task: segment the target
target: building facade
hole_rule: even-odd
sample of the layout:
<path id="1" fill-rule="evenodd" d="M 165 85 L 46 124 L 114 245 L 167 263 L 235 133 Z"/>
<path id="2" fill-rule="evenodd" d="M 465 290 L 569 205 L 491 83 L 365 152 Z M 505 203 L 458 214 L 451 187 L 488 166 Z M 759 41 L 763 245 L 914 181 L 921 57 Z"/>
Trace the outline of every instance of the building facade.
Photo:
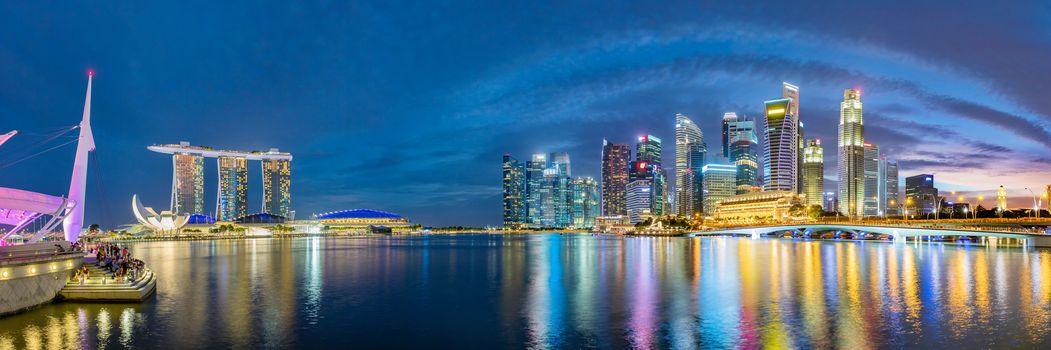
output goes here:
<path id="1" fill-rule="evenodd" d="M 579 177 L 572 180 L 572 227 L 578 229 L 592 229 L 596 224 L 595 220 L 599 215 L 599 195 L 598 184 L 592 177 Z"/>
<path id="2" fill-rule="evenodd" d="M 805 146 L 804 137 L 804 124 L 801 118 L 799 106 L 800 102 L 799 90 L 798 86 L 787 82 L 782 82 L 782 98 L 790 100 L 788 109 L 788 113 L 795 117 L 797 126 L 796 131 L 796 144 L 797 148 L 796 152 L 797 158 L 796 163 L 797 167 L 796 180 L 796 188 L 798 194 L 804 192 L 803 185 L 804 178 L 803 175 L 804 171 L 803 166 L 803 155 Z"/>
<path id="3" fill-rule="evenodd" d="M 630 155 L 630 150 L 628 145 L 624 144 L 613 144 L 603 140 L 601 179 L 602 183 L 602 211 L 604 216 L 627 215 L 626 198 L 626 188 L 628 181 L 628 175 Z"/>
<path id="4" fill-rule="evenodd" d="M 885 187 L 885 199 L 881 202 L 886 204 L 886 214 L 889 216 L 899 216 L 903 214 L 900 209 L 903 204 L 901 201 L 901 197 L 899 187 L 898 162 L 887 161 L 885 157 L 882 161 L 884 171 Z"/>
<path id="5" fill-rule="evenodd" d="M 736 195 L 736 166 L 732 164 L 721 164 L 711 163 L 704 166 L 702 170 L 702 174 L 703 212 L 705 216 L 714 216 L 715 209 L 718 202 L 726 198 Z"/>
<path id="6" fill-rule="evenodd" d="M 874 144 L 864 143 L 864 174 L 863 172 L 864 180 L 863 186 L 864 190 L 864 195 L 862 200 L 863 208 L 863 216 L 868 217 L 875 217 L 883 215 L 883 201 L 885 198 L 885 177 L 881 175 L 880 164 L 880 153 L 879 146 Z"/>
<path id="7" fill-rule="evenodd" d="M 997 211 L 1002 212 L 1008 210 L 1007 199 L 1007 193 L 1005 187 L 1002 185 L 1000 185 L 997 192 Z"/>
<path id="8" fill-rule="evenodd" d="M 289 160 L 277 159 L 264 159 L 261 161 L 263 180 L 263 208 L 262 212 L 290 219 L 291 203 L 290 187 L 291 185 L 291 169 Z"/>
<path id="9" fill-rule="evenodd" d="M 767 221 L 782 222 L 791 219 L 791 207 L 804 204 L 803 196 L 789 191 L 764 191 L 762 192 L 754 192 L 730 197 L 717 202 L 715 212 L 715 219 L 747 223 Z"/>
<path id="10" fill-rule="evenodd" d="M 247 173 L 247 159 L 242 157 L 236 157 L 222 156 L 218 157 L 219 179 L 219 190 L 217 198 L 217 211 L 220 221 L 231 221 L 237 218 L 247 215 L 247 185 L 248 180 Z"/>
<path id="11" fill-rule="evenodd" d="M 532 227 L 543 227 L 543 208 L 541 204 L 541 192 L 544 182 L 544 171 L 547 166 L 546 154 L 533 154 L 530 160 L 526 162 L 526 182 L 525 205 L 527 224 Z"/>
<path id="12" fill-rule="evenodd" d="M 642 221 L 644 216 L 651 215 L 651 205 L 653 181 L 645 179 L 638 179 L 630 182 L 626 188 L 627 210 L 630 224 L 634 224 Z"/>
<path id="13" fill-rule="evenodd" d="M 935 213 L 939 199 L 938 194 L 938 190 L 934 185 L 934 176 L 931 174 L 921 174 L 905 178 L 906 191 L 906 203 L 905 207 L 909 216 L 920 215 L 926 215 Z"/>
<path id="14" fill-rule="evenodd" d="M 502 182 L 503 194 L 503 223 L 504 227 L 513 228 L 519 228 L 524 226 L 527 222 L 524 197 L 526 185 L 525 166 L 509 154 L 503 155 L 503 164 L 502 168 L 503 178 Z"/>
<path id="15" fill-rule="evenodd" d="M 838 211 L 850 217 L 863 215 L 864 204 L 862 200 L 865 196 L 864 185 L 864 170 L 865 163 L 862 106 L 860 98 L 860 91 L 848 88 L 844 93 L 844 97 L 841 103 L 838 136 L 838 181 L 837 196 L 839 204 Z"/>
<path id="16" fill-rule="evenodd" d="M 693 121 L 683 114 L 677 114 L 675 128 L 676 132 L 675 145 L 675 204 L 674 212 L 683 215 L 691 216 L 695 209 L 697 193 L 695 184 L 696 178 L 695 176 L 703 165 L 706 149 L 702 131 Z"/>
<path id="17" fill-rule="evenodd" d="M 786 191 L 794 193 L 798 192 L 799 154 L 798 119 L 789 112 L 793 107 L 792 100 L 784 98 L 765 102 L 764 158 L 763 171 L 763 191 Z"/>
<path id="18" fill-rule="evenodd" d="M 204 213 L 204 156 L 186 153 L 174 153 L 172 157 L 173 163 L 173 172 L 171 200 L 171 211 L 176 215 L 183 215 L 200 214 Z"/>
<path id="19" fill-rule="evenodd" d="M 824 163 L 823 150 L 819 139 L 812 139 L 807 141 L 807 145 L 804 149 L 803 169 L 804 181 L 803 192 L 806 196 L 806 205 L 822 207 L 824 200 L 823 196 L 824 190 Z"/>

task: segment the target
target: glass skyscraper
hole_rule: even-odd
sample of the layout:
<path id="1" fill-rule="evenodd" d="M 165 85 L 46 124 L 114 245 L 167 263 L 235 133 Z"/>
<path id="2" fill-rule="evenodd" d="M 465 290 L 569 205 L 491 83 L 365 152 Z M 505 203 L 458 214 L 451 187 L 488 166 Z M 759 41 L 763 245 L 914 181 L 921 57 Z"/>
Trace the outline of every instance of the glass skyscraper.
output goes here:
<path id="1" fill-rule="evenodd" d="M 532 227 L 542 227 L 543 212 L 543 208 L 541 204 L 541 192 L 544 181 L 544 171 L 547 166 L 546 154 L 533 154 L 531 160 L 526 162 L 526 185 L 525 204 L 527 224 Z"/>
<path id="2" fill-rule="evenodd" d="M 758 141 L 754 129 L 754 121 L 748 120 L 738 120 L 731 129 L 730 152 L 729 160 L 737 167 L 736 180 L 736 194 L 743 194 L 757 189 L 758 183 L 758 172 L 759 166 L 757 153 Z"/>
<path id="3" fill-rule="evenodd" d="M 525 199 L 524 197 L 526 185 L 525 166 L 509 154 L 503 155 L 503 223 L 504 227 L 517 228 L 524 226 L 526 222 Z"/>
<path id="4" fill-rule="evenodd" d="M 675 147 L 675 206 L 674 211 L 679 214 L 688 216 L 699 209 L 694 207 L 697 195 L 694 184 L 695 176 L 703 165 L 706 151 L 706 147 L 701 129 L 691 120 L 683 114 L 677 114 L 675 128 L 676 132 Z"/>
<path id="5" fill-rule="evenodd" d="M 636 159 L 639 161 L 644 161 L 649 163 L 662 164 L 662 143 L 660 139 L 652 135 L 639 136 L 636 148 Z"/>
<path id="6" fill-rule="evenodd" d="M 291 182 L 290 169 L 290 161 L 281 159 L 261 159 L 263 182 L 263 212 L 280 216 L 290 220 L 290 186 Z"/>
<path id="7" fill-rule="evenodd" d="M 627 210 L 629 218 L 629 222 L 633 224 L 642 221 L 644 215 L 650 214 L 653 182 L 647 179 L 637 179 L 629 182 L 626 190 L 627 206 Z"/>
<path id="8" fill-rule="evenodd" d="M 171 202 L 171 211 L 177 215 L 204 214 L 204 156 L 186 153 L 174 153 L 172 157 L 173 163 L 173 172 Z"/>
<path id="9" fill-rule="evenodd" d="M 803 175 L 804 181 L 803 191 L 806 196 L 806 205 L 823 207 L 824 179 L 823 149 L 819 139 L 811 139 L 806 142 L 807 146 L 804 149 L 803 167 L 804 171 Z"/>
<path id="10" fill-rule="evenodd" d="M 844 92 L 844 97 L 841 103 L 838 142 L 838 184 L 837 195 L 839 206 L 838 211 L 850 217 L 863 215 L 865 191 L 864 186 L 864 173 L 865 165 L 862 105 L 860 98 L 860 91 L 847 88 Z"/>
<path id="11" fill-rule="evenodd" d="M 889 161 L 885 155 L 881 154 L 880 163 L 880 170 L 882 182 L 881 195 L 882 193 L 881 204 L 882 210 L 886 215 L 893 216 L 902 215 L 898 207 L 904 203 L 900 202 L 898 170 L 898 166 L 896 162 Z"/>
<path id="12" fill-rule="evenodd" d="M 627 215 L 626 198 L 626 188 L 628 181 L 628 177 L 630 154 L 630 149 L 628 145 L 624 144 L 613 144 L 603 140 L 601 179 L 602 183 L 602 214 L 608 216 L 623 215 Z"/>
<path id="13" fill-rule="evenodd" d="M 881 190 L 885 190 L 885 177 L 881 176 L 880 165 L 880 153 L 878 145 L 866 143 L 864 146 L 864 182 L 863 186 L 864 190 L 863 202 L 863 215 L 866 217 L 874 217 L 883 215 L 881 200 L 886 196 Z"/>
<path id="14" fill-rule="evenodd" d="M 796 152 L 797 160 L 796 188 L 799 193 L 803 193 L 803 183 L 804 179 L 803 174 L 803 155 L 805 146 L 804 137 L 804 125 L 801 118 L 799 106 L 800 102 L 799 91 L 799 87 L 783 81 L 782 86 L 782 97 L 791 100 L 789 104 L 788 113 L 795 117 L 797 125 L 796 136 L 797 140 L 796 142 L 797 148 Z"/>
<path id="15" fill-rule="evenodd" d="M 579 177 L 572 180 L 572 227 L 578 229 L 590 229 L 595 226 L 595 219 L 598 215 L 599 211 L 599 198 L 598 185 L 594 179 L 590 177 Z"/>
<path id="16" fill-rule="evenodd" d="M 217 200 L 217 209 L 218 219 L 222 221 L 230 221 L 247 215 L 247 192 L 248 180 L 247 159 L 243 157 L 220 156 L 217 158 L 218 166 L 219 190 Z"/>
<path id="17" fill-rule="evenodd" d="M 938 198 L 938 190 L 934 185 L 934 178 L 933 174 L 921 174 L 905 178 L 906 190 L 905 192 L 907 201 L 912 202 L 905 204 L 909 215 L 922 215 L 934 213 L 936 209 Z"/>
<path id="18" fill-rule="evenodd" d="M 798 194 L 799 154 L 798 119 L 790 113 L 793 107 L 793 100 L 789 98 L 765 101 L 765 128 L 763 189 L 767 191 L 786 191 Z"/>
<path id="19" fill-rule="evenodd" d="M 728 164 L 723 164 L 711 163 L 705 165 L 702 170 L 703 211 L 705 216 L 713 217 L 715 214 L 714 210 L 717 202 L 736 194 L 736 165 Z"/>

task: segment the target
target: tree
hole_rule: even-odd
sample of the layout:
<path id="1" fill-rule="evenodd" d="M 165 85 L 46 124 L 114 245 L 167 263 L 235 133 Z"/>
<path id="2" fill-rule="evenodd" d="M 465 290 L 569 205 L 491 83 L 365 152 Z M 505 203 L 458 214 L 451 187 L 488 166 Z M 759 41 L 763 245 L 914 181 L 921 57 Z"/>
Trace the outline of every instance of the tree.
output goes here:
<path id="1" fill-rule="evenodd" d="M 804 216 L 806 212 L 804 206 L 800 204 L 796 204 L 791 207 L 790 206 L 789 212 L 790 216 L 795 217 L 800 217 Z"/>
<path id="2" fill-rule="evenodd" d="M 90 225 L 88 230 L 90 234 L 91 233 L 98 233 L 100 230 L 100 225 L 96 223 L 94 223 Z"/>

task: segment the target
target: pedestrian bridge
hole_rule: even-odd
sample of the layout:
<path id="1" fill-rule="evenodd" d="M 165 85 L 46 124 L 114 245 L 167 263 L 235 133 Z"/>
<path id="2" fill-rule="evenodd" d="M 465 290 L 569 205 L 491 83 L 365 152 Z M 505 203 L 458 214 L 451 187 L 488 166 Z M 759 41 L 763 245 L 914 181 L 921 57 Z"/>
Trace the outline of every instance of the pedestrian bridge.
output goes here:
<path id="1" fill-rule="evenodd" d="M 747 236 L 755 238 L 790 234 L 794 237 L 820 237 L 819 233 L 833 232 L 834 237 L 860 238 L 866 234 L 874 234 L 883 235 L 896 242 L 906 242 L 910 236 L 914 240 L 918 240 L 922 237 L 990 237 L 1012 239 L 1016 239 L 1024 245 L 1039 247 L 1051 247 L 1051 235 L 1032 233 L 990 231 L 975 229 L 927 228 L 890 226 L 843 224 L 798 224 L 796 225 L 766 226 L 747 227 L 688 233 L 688 237 L 713 236 Z"/>

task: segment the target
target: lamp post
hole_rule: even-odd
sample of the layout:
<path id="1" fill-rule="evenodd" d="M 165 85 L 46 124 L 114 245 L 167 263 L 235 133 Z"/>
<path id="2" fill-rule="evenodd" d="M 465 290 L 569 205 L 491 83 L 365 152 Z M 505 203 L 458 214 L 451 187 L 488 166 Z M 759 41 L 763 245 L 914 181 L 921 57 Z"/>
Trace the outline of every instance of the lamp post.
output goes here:
<path id="1" fill-rule="evenodd" d="M 1033 210 L 1034 218 L 1037 210 L 1038 210 L 1038 206 L 1036 197 L 1035 193 L 1029 188 L 1027 187 L 1024 189 L 1028 191 L 1031 193 L 1033 201 Z"/>
<path id="2" fill-rule="evenodd" d="M 907 196 L 904 208 L 904 214 L 906 223 L 908 222 L 909 216 L 908 209 L 909 207 L 912 203 L 912 198 Z"/>

